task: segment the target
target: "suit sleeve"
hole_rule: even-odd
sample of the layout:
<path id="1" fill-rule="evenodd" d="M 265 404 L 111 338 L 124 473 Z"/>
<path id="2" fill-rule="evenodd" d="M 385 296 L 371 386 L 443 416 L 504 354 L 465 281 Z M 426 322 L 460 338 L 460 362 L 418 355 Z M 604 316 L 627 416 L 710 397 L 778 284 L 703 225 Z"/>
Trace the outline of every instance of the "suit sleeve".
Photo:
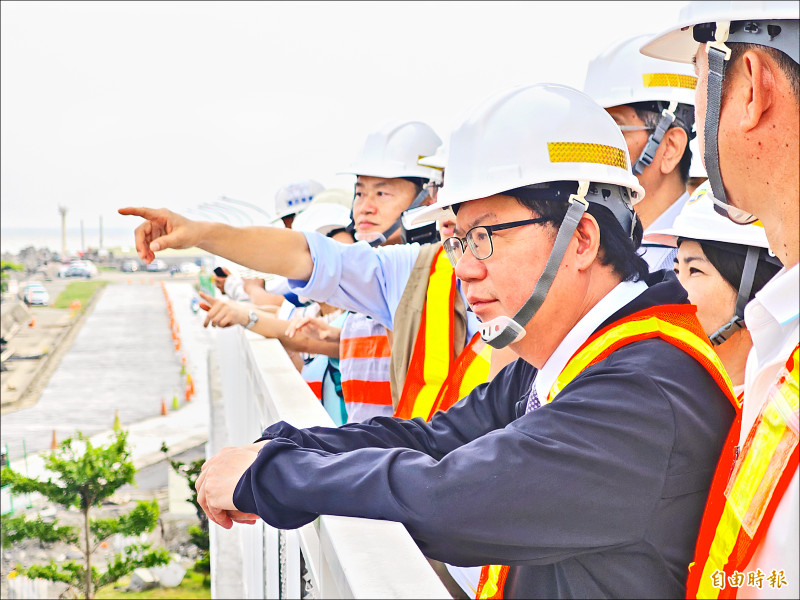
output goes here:
<path id="1" fill-rule="evenodd" d="M 365 447 L 338 453 L 319 448 L 303 448 L 291 439 L 279 438 L 265 445 L 237 486 L 233 500 L 240 510 L 256 513 L 276 528 L 296 528 L 325 513 L 402 522 L 426 556 L 458 565 L 505 564 L 546 564 L 602 547 L 622 546 L 641 539 L 664 489 L 676 436 L 676 421 L 672 397 L 700 394 L 710 402 L 725 401 L 709 376 L 692 358 L 657 341 L 661 360 L 677 358 L 684 375 L 680 382 L 648 376 L 641 353 L 619 352 L 587 370 L 562 391 L 556 401 L 456 447 L 440 457 L 424 452 L 415 443 L 404 447 Z M 501 391 L 490 384 L 486 399 Z M 693 460 L 691 447 L 680 450 Z M 629 345 L 652 347 L 650 341 Z M 711 459 L 711 472 L 719 451 Z"/>
<path id="2" fill-rule="evenodd" d="M 521 360 L 503 369 L 491 384 L 482 384 L 446 412 L 438 412 L 429 423 L 420 418 L 407 420 L 390 417 L 376 417 L 360 423 L 347 424 L 337 428 L 321 427 L 298 429 L 285 422 L 279 422 L 267 428 L 260 439 L 275 440 L 281 438 L 292 442 L 301 448 L 319 450 L 330 453 L 342 453 L 364 448 L 404 448 L 424 453 L 438 460 L 453 450 L 493 430 L 504 427 L 514 419 L 516 405 L 529 387 L 535 373 L 534 369 Z"/>

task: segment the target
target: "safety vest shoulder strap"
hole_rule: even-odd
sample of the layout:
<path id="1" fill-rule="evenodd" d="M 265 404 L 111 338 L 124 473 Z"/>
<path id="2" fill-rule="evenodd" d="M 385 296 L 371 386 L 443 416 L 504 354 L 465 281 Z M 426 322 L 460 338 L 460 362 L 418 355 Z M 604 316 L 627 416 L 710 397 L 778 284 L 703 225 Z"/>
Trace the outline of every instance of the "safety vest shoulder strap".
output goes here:
<path id="1" fill-rule="evenodd" d="M 420 246 L 419 253 L 410 272 L 401 297 L 393 316 L 390 368 L 391 389 L 394 408 L 398 405 L 411 360 L 422 318 L 422 314 L 425 304 L 431 268 L 441 251 L 441 246 L 434 244 L 425 244 Z"/>
<path id="2" fill-rule="evenodd" d="M 736 409 L 740 410 L 741 406 L 734 393 L 731 381 L 722 363 L 696 318 L 696 305 L 662 305 L 640 311 L 615 322 L 592 335 L 575 353 L 559 375 L 548 393 L 547 403 L 552 401 L 559 392 L 581 372 L 586 368 L 602 360 L 618 348 L 636 341 L 657 337 L 662 339 L 685 351 L 698 361 L 711 375 Z"/>
<path id="3" fill-rule="evenodd" d="M 432 263 L 422 316 L 400 401 L 395 412 L 395 416 L 407 419 L 417 417 L 428 418 L 438 392 L 449 375 L 454 356 L 454 306 L 457 290 L 454 270 L 445 253 L 440 248 Z"/>

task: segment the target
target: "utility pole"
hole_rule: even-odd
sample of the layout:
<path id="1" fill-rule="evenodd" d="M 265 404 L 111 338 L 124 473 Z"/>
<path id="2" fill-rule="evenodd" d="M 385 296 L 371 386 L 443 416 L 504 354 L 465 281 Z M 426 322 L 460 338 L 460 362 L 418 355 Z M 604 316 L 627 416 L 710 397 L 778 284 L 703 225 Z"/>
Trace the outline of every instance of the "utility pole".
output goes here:
<path id="1" fill-rule="evenodd" d="M 61 216 L 61 223 L 62 245 L 61 251 L 62 255 L 62 260 L 67 258 L 66 231 L 66 218 L 67 208 L 63 206 L 59 205 L 58 209 Z"/>

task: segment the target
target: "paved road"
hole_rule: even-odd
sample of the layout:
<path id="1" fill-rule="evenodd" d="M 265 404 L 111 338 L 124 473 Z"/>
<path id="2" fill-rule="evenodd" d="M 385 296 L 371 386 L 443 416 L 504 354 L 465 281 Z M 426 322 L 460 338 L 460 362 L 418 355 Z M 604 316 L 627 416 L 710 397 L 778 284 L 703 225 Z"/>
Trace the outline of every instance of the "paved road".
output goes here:
<path id="1" fill-rule="evenodd" d="M 175 351 L 170 329 L 166 303 L 160 282 L 109 284 L 35 405 L 3 416 L 0 428 L 0 444 L 8 444 L 12 461 L 21 458 L 24 440 L 28 454 L 49 448 L 54 429 L 59 442 L 79 429 L 88 436 L 110 429 L 117 409 L 122 426 L 160 415 L 162 397 L 171 410 L 173 396 L 177 394 L 182 406 L 184 379 L 181 373 L 181 354 Z M 196 380 L 205 374 L 205 358 L 211 337 L 202 327 L 202 315 L 192 315 L 187 309 L 192 293 L 190 282 L 166 282 L 181 329 L 184 353 L 190 372 Z"/>

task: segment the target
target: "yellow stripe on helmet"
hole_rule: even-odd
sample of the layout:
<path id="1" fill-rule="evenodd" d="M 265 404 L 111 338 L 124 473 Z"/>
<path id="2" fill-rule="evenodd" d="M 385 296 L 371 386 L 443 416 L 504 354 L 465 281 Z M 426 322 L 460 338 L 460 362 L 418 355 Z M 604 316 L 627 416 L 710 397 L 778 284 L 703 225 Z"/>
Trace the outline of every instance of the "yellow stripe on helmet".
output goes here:
<path id="1" fill-rule="evenodd" d="M 619 167 L 623 169 L 628 169 L 625 153 L 622 149 L 611 146 L 599 144 L 570 142 L 548 142 L 549 159 L 553 163 L 567 162 L 584 163 L 596 163 Z"/>
<path id="2" fill-rule="evenodd" d="M 695 76 L 667 73 L 646 73 L 642 75 L 644 87 L 670 87 L 691 89 L 694 90 L 698 81 Z"/>

